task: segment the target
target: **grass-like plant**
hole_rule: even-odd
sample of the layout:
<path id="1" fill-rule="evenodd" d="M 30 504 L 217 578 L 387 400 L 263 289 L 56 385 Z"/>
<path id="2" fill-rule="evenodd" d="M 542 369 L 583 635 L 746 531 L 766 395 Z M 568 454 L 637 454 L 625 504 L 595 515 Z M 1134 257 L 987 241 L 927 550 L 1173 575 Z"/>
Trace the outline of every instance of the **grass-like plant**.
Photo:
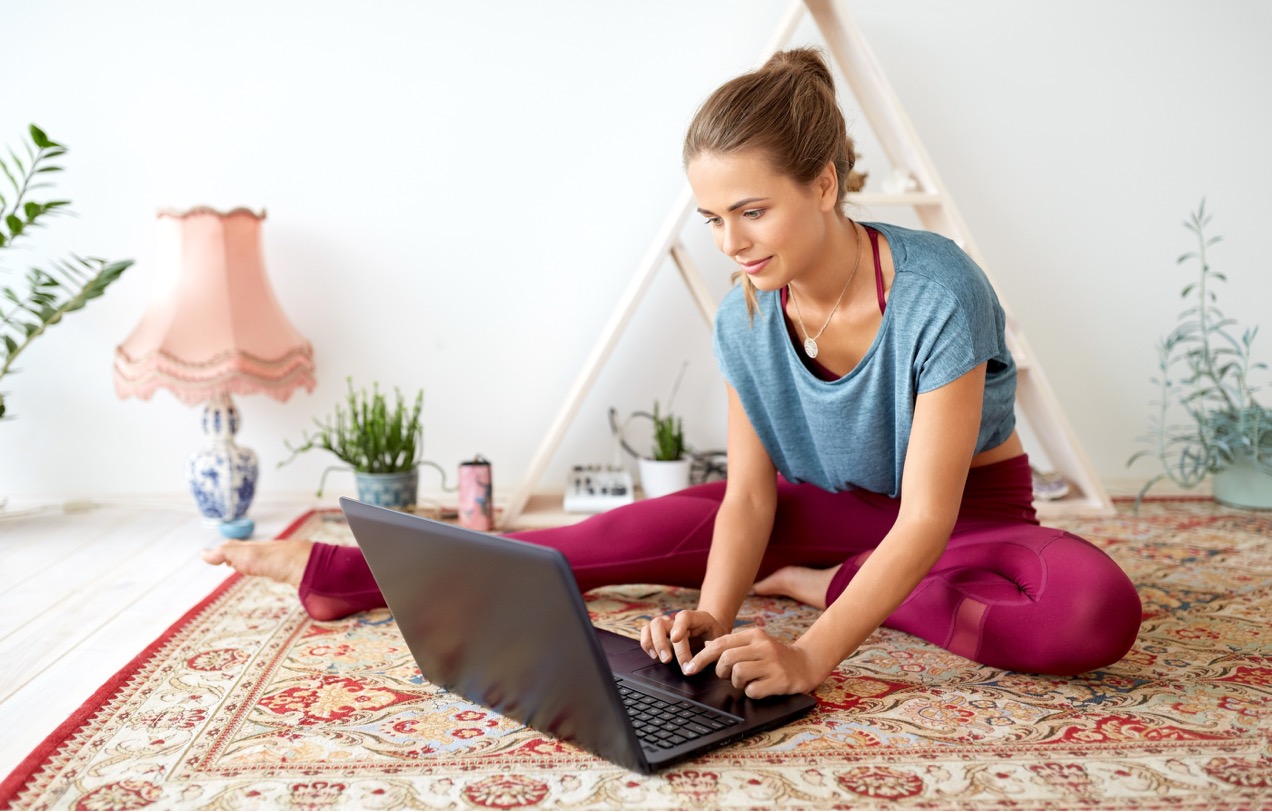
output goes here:
<path id="1" fill-rule="evenodd" d="M 365 389 L 355 390 L 350 376 L 347 380 L 348 391 L 344 408 L 337 404 L 333 415 L 323 419 L 314 418 L 316 432 L 304 432 L 301 444 L 295 446 L 285 441 L 285 445 L 292 455 L 278 464 L 286 465 L 300 454 L 315 449 L 327 450 L 360 473 L 403 473 L 420 466 L 423 447 L 421 416 L 424 390 L 419 390 L 412 404 L 406 401 L 400 390 L 395 390 L 396 399 L 391 406 L 376 384 L 369 395 Z"/>
<path id="2" fill-rule="evenodd" d="M 661 415 L 658 401 L 655 401 L 652 414 L 653 430 L 653 443 L 652 452 L 654 460 L 663 461 L 674 461 L 679 460 L 683 457 L 685 449 L 684 435 L 681 418 L 673 414 Z"/>
<path id="3" fill-rule="evenodd" d="M 1251 349 L 1258 330 L 1256 325 L 1237 334 L 1236 320 L 1226 317 L 1217 305 L 1216 283 L 1226 281 L 1226 276 L 1210 267 L 1207 250 L 1222 238 L 1205 236 L 1210 220 L 1204 201 L 1184 224 L 1196 238 L 1198 249 L 1179 256 L 1178 265 L 1195 260 L 1199 267 L 1199 277 L 1184 287 L 1180 296 L 1192 303 L 1179 315 L 1179 323 L 1158 346 L 1159 374 L 1151 380 L 1160 387 L 1146 440 L 1151 448 L 1135 453 L 1128 461 L 1128 466 L 1142 457 L 1155 457 L 1163 470 L 1147 482 L 1138 494 L 1136 506 L 1153 485 L 1167 478 L 1183 488 L 1193 488 L 1208 475 L 1220 472 L 1239 460 L 1248 460 L 1272 475 L 1272 413 L 1256 399 L 1251 377 L 1254 371 L 1267 369 L 1267 364 L 1252 360 Z"/>
<path id="4" fill-rule="evenodd" d="M 46 268 L 30 267 L 25 275 L 25 287 L 21 292 L 10 285 L 0 288 L 4 301 L 0 302 L 0 379 L 17 370 L 13 365 L 18 356 L 38 337 L 67 314 L 83 308 L 91 300 L 99 297 L 134 261 L 113 261 L 71 254 L 69 259 L 49 261 Z M 49 217 L 68 212 L 69 200 L 38 201 L 31 199 L 32 194 L 52 186 L 48 176 L 64 169 L 55 160 L 67 154 L 68 148 L 50 138 L 32 123 L 29 127 L 30 143 L 24 143 L 26 161 L 10 148 L 7 162 L 0 156 L 0 169 L 9 184 L 0 183 L 0 258 L 23 237 L 35 229 L 46 226 Z M 0 419 L 6 414 L 5 394 L 0 392 Z M 9 270 L 0 262 L 0 273 Z"/>

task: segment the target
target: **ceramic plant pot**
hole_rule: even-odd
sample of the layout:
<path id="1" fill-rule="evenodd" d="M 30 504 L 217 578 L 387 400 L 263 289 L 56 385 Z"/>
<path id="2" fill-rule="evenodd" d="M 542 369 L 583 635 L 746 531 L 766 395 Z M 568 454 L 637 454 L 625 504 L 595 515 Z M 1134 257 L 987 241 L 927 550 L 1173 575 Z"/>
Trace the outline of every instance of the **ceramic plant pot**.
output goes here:
<path id="1" fill-rule="evenodd" d="M 359 500 L 366 503 L 398 510 L 409 510 L 415 507 L 417 501 L 418 485 L 418 467 L 407 472 L 393 473 L 371 473 L 355 472 L 355 476 Z"/>
<path id="2" fill-rule="evenodd" d="M 1222 471 L 1214 474 L 1212 483 L 1214 499 L 1222 504 L 1232 507 L 1263 510 L 1272 510 L 1272 475 L 1255 465 L 1249 457 L 1239 459 Z"/>
<path id="3" fill-rule="evenodd" d="M 682 490 L 689 487 L 691 459 L 686 459 L 671 461 L 661 461 L 641 458 L 638 463 L 642 488 L 646 498 L 654 498 Z"/>

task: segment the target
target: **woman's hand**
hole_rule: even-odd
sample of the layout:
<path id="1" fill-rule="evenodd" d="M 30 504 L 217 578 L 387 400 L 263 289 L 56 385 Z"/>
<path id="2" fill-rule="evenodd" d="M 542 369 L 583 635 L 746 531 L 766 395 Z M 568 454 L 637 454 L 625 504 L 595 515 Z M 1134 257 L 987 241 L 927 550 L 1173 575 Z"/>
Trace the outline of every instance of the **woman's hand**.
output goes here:
<path id="1" fill-rule="evenodd" d="M 797 644 L 789 645 L 773 638 L 759 628 L 752 628 L 717 637 L 708 642 L 703 649 L 681 668 L 687 674 L 697 673 L 714 662 L 717 675 L 730 681 L 736 687 L 744 690 L 748 697 L 755 699 L 773 695 L 810 692 L 821 684 L 830 674 L 833 667 L 822 664 L 813 652 Z"/>
<path id="2" fill-rule="evenodd" d="M 692 660 L 694 654 L 691 650 L 691 639 L 713 639 L 725 634 L 729 630 L 711 614 L 700 610 L 683 610 L 672 616 L 660 616 L 653 619 L 641 630 L 641 646 L 652 658 L 668 664 L 674 657 L 683 667 Z"/>

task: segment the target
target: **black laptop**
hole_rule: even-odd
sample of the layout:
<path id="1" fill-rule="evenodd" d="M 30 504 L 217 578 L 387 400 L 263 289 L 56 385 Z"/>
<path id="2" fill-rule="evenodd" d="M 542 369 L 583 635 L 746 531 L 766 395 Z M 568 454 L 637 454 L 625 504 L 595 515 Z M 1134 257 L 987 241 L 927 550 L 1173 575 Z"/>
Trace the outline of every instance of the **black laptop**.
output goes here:
<path id="1" fill-rule="evenodd" d="M 637 772 L 647 773 L 755 732 L 781 725 L 811 710 L 817 701 L 804 694 L 753 700 L 711 671 L 686 678 L 675 663 L 665 665 L 651 659 L 635 640 L 593 627 L 572 573 L 561 552 L 343 498 L 339 501 L 357 542 L 424 677 L 436 685 Z"/>

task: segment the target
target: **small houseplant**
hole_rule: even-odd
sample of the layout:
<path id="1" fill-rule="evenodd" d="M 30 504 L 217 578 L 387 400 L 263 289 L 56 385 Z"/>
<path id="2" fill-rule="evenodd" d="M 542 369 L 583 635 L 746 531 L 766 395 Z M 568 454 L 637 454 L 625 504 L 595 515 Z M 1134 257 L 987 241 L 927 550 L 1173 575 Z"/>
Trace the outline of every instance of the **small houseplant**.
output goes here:
<path id="1" fill-rule="evenodd" d="M 683 459 L 685 448 L 682 419 L 674 414 L 661 415 L 658 403 L 655 401 L 652 415 L 653 429 L 653 439 L 652 458 L 657 461 L 677 461 Z"/>
<path id="2" fill-rule="evenodd" d="M 642 488 L 647 497 L 656 497 L 681 490 L 689 485 L 691 460 L 686 454 L 682 419 L 669 411 L 666 415 L 661 413 L 659 403 L 655 401 L 651 418 L 653 423 L 651 458 L 640 458 L 639 463 Z"/>
<path id="3" fill-rule="evenodd" d="M 99 297 L 133 262 L 129 260 L 110 262 L 102 259 L 82 257 L 72 254 L 69 259 L 50 261 L 46 268 L 30 267 L 25 278 L 25 290 L 21 293 L 6 285 L 1 291 L 5 300 L 0 303 L 0 379 L 14 371 L 13 362 L 33 341 L 67 314 L 83 308 L 91 300 Z M 21 238 L 37 228 L 46 226 L 49 217 L 68 212 L 69 200 L 38 201 L 30 199 L 32 192 L 52 186 L 46 179 L 63 168 L 55 161 L 68 151 L 67 147 L 51 139 L 32 123 L 29 127 L 30 143 L 24 144 L 27 159 L 25 163 L 12 149 L 8 151 L 9 161 L 0 158 L 0 171 L 5 177 L 0 183 L 0 251 L 14 248 Z M 0 392 L 0 418 L 6 413 L 4 393 Z"/>
<path id="4" fill-rule="evenodd" d="M 1208 223 L 1204 199 L 1185 225 L 1195 236 L 1198 248 L 1179 257 L 1179 265 L 1194 259 L 1200 268 L 1197 280 L 1184 287 L 1180 296 L 1191 303 L 1180 315 L 1177 327 L 1158 345 L 1159 376 L 1153 379 L 1160 389 L 1146 439 L 1150 447 L 1131 456 L 1128 466 L 1143 456 L 1157 458 L 1162 470 L 1141 488 L 1136 506 L 1153 485 L 1165 479 L 1190 489 L 1212 474 L 1215 500 L 1239 507 L 1272 508 L 1272 413 L 1256 399 L 1251 373 L 1267 369 L 1266 363 L 1252 361 L 1251 350 L 1258 327 L 1247 328 L 1238 335 L 1235 320 L 1225 317 L 1216 302 L 1215 284 L 1227 278 L 1210 267 L 1206 250 L 1222 238 L 1205 236 Z"/>
<path id="5" fill-rule="evenodd" d="M 424 391 L 418 391 L 413 402 L 405 400 L 400 390 L 395 390 L 396 399 L 391 406 L 376 383 L 369 395 L 365 389 L 355 390 L 351 376 L 347 381 L 348 391 L 344 408 L 337 404 L 333 415 L 321 420 L 314 418 L 316 432 L 305 431 L 300 445 L 284 444 L 292 455 L 278 464 L 285 465 L 302 453 L 320 448 L 332 453 L 354 470 L 360 500 L 397 509 L 408 509 L 415 506 L 418 487 L 418 473 L 423 447 L 421 416 Z M 327 474 L 341 465 L 324 470 L 317 493 L 321 497 Z"/>

